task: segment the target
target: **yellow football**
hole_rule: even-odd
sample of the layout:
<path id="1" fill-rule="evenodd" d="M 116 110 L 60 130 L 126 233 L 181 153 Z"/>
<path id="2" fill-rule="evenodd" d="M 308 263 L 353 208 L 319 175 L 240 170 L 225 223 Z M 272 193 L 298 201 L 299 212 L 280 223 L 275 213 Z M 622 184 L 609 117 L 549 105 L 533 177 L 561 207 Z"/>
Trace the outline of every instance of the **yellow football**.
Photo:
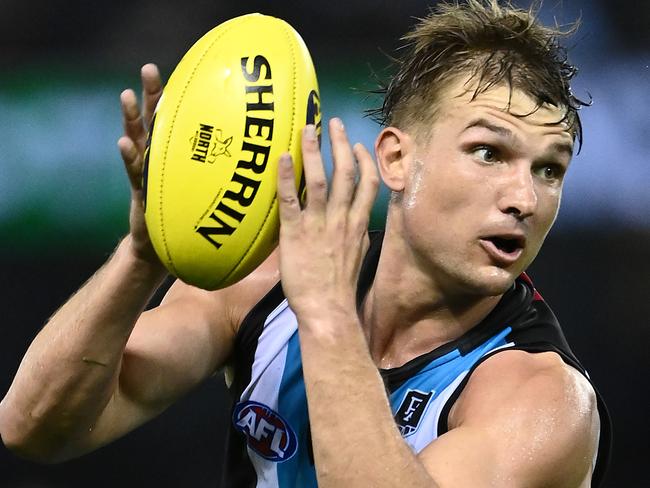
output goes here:
<path id="1" fill-rule="evenodd" d="M 308 122 L 320 128 L 320 100 L 315 72 L 309 52 L 299 34 L 283 20 L 259 14 L 249 14 L 227 21 L 207 33 L 191 47 L 170 76 L 156 110 L 145 155 L 144 181 L 146 222 L 151 239 L 158 256 L 170 272 L 185 282 L 206 289 L 223 288 L 243 278 L 265 259 L 277 244 L 279 221 L 276 193 L 277 163 L 282 152 L 291 152 L 296 170 L 296 182 L 301 191 L 304 186 L 300 141 L 301 130 Z"/>

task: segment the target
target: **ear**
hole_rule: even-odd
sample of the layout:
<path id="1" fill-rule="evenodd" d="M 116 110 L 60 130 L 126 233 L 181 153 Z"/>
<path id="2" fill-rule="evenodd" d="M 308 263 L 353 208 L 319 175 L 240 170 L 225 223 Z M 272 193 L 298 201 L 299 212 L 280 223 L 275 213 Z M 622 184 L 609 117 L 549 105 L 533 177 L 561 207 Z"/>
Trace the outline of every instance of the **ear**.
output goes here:
<path id="1" fill-rule="evenodd" d="M 413 139 L 406 133 L 395 127 L 386 127 L 380 132 L 375 142 L 375 153 L 379 170 L 383 181 L 390 190 L 398 192 L 403 191 L 405 187 L 408 170 L 415 148 Z"/>

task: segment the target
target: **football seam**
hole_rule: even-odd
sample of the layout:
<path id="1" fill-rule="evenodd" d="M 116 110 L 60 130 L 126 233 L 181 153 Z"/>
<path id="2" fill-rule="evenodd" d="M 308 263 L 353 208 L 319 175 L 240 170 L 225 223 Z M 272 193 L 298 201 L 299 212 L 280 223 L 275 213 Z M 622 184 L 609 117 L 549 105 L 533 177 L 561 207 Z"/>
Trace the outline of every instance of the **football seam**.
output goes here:
<path id="1" fill-rule="evenodd" d="M 179 277 L 179 273 L 174 264 L 166 238 L 165 228 L 163 224 L 164 219 L 163 206 L 163 188 L 165 177 L 165 169 L 169 145 L 177 116 L 179 110 L 189 85 L 206 55 L 215 43 L 233 27 L 229 26 L 206 47 L 201 55 L 183 89 L 178 101 L 164 147 L 164 155 L 161 170 L 161 174 L 159 186 L 159 210 L 161 235 L 165 251 L 169 264 L 172 269 L 175 276 Z"/>
<path id="2" fill-rule="evenodd" d="M 281 22 L 285 35 L 289 41 L 291 57 L 293 91 L 293 103 L 292 112 L 294 116 L 291 119 L 291 129 L 289 133 L 289 142 L 288 147 L 292 148 L 295 120 L 295 113 L 297 105 L 296 100 L 297 93 L 296 78 L 296 73 L 295 50 L 294 41 L 284 22 Z M 226 282 L 231 275 L 236 271 L 237 271 L 241 263 L 248 255 L 258 240 L 260 235 L 265 228 L 269 217 L 276 205 L 277 199 L 277 188 L 271 204 L 262 224 L 259 228 L 251 243 L 237 263 L 236 263 L 231 271 L 225 276 L 221 282 L 222 283 Z M 276 179 L 276 187 L 277 185 L 277 177 Z"/>

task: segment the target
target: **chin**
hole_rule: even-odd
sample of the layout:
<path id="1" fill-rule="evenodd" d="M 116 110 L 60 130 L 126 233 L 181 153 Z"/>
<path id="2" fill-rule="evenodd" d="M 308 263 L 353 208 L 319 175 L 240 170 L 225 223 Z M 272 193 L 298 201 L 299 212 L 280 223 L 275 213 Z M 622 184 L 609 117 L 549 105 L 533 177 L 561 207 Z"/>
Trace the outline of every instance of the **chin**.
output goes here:
<path id="1" fill-rule="evenodd" d="M 465 284 L 470 289 L 473 294 L 484 296 L 498 296 L 503 294 L 509 290 L 520 273 L 506 269 L 490 266 L 483 269 L 476 270 L 471 276 L 467 277 Z"/>

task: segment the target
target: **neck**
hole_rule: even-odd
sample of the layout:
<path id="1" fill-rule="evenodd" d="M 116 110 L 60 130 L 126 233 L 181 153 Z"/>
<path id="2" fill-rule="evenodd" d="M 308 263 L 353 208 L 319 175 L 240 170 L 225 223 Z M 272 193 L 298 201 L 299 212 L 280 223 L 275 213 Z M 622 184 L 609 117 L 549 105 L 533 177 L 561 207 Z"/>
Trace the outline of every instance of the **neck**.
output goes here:
<path id="1" fill-rule="evenodd" d="M 362 321 L 372 357 L 378 367 L 386 369 L 400 366 L 412 359 L 458 338 L 482 321 L 494 308 L 502 296 L 487 296 L 463 292 L 448 286 L 430 270 L 423 270 L 422 264 L 399 236 L 392 236 L 387 232 L 385 236 L 375 278 L 362 307 Z"/>

